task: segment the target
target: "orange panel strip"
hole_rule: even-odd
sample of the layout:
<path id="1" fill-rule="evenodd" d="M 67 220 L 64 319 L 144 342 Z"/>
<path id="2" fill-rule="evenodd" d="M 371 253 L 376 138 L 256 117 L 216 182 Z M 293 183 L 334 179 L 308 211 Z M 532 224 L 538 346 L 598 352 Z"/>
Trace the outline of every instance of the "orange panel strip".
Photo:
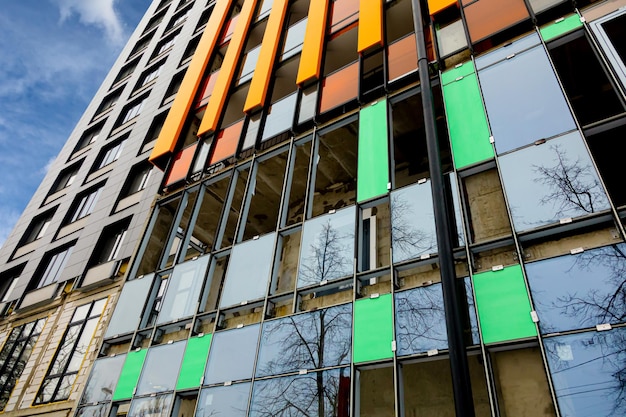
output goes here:
<path id="1" fill-rule="evenodd" d="M 434 15 L 440 11 L 452 5 L 457 3 L 457 0 L 428 0 L 428 4 L 429 10 L 430 15 Z"/>
<path id="2" fill-rule="evenodd" d="M 262 106 L 265 101 L 272 71 L 281 36 L 282 29 L 288 7 L 289 0 L 274 0 L 265 31 L 259 56 L 244 107 L 244 112 L 248 113 Z"/>
<path id="3" fill-rule="evenodd" d="M 360 53 L 375 45 L 382 45 L 383 41 L 383 5 L 382 0 L 360 0 L 360 2 L 358 36 L 358 52 Z"/>
<path id="4" fill-rule="evenodd" d="M 225 22 L 233 0 L 218 0 L 215 6 L 189 66 L 156 142 L 149 159 L 152 163 L 161 169 L 165 167 L 169 156 L 174 150 L 195 98 L 196 92 L 200 85 L 207 66 L 212 55 L 222 28 Z"/>
<path id="5" fill-rule="evenodd" d="M 296 82 L 299 86 L 312 79 L 319 79 L 321 72 L 321 63 L 328 10 L 328 0 L 311 0 L 308 15 L 308 21 L 298 71 Z"/>
<path id="6" fill-rule="evenodd" d="M 242 54 L 243 49 L 245 45 L 246 36 L 252 20 L 256 6 L 257 0 L 245 0 L 241 11 L 238 18 L 236 27 L 227 49 L 212 95 L 209 101 L 198 132 L 198 136 L 215 131 L 222 112 L 231 83 L 235 73 L 238 61 Z"/>
<path id="7" fill-rule="evenodd" d="M 165 185 L 168 186 L 172 184 L 186 179 L 194 157 L 197 145 L 196 143 L 178 152 L 175 157 L 174 161 L 165 181 Z"/>

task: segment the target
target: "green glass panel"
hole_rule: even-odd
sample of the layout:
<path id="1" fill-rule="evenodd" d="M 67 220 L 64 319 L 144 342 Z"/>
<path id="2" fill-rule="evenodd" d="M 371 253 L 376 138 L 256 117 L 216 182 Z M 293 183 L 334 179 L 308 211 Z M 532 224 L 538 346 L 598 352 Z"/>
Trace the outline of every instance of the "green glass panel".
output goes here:
<path id="1" fill-rule="evenodd" d="M 203 376 L 209 349 L 212 338 L 211 334 L 201 336 L 189 339 L 186 348 L 181 368 L 176 387 L 177 390 L 199 387 Z"/>
<path id="2" fill-rule="evenodd" d="M 475 73 L 470 73 L 443 87 L 444 99 L 450 138 L 454 156 L 454 161 L 457 169 L 492 158 L 494 154 L 492 145 L 489 140 L 490 134 L 477 80 Z"/>
<path id="3" fill-rule="evenodd" d="M 457 65 L 453 68 L 448 70 L 441 75 L 441 81 L 442 85 L 445 85 L 455 81 L 457 78 L 462 77 L 475 73 L 475 69 L 474 65 L 472 61 L 468 61 Z"/>
<path id="4" fill-rule="evenodd" d="M 388 131 L 387 104 L 386 100 L 382 100 L 361 110 L 359 117 L 358 173 L 357 186 L 357 198 L 359 202 L 387 193 L 387 185 L 389 181 L 388 171 Z"/>
<path id="5" fill-rule="evenodd" d="M 583 25 L 578 14 L 573 14 L 558 20 L 540 29 L 541 36 L 546 42 L 552 39 L 574 30 L 583 26 Z"/>
<path id="6" fill-rule="evenodd" d="M 476 303 L 484 344 L 537 336 L 536 326 L 531 317 L 531 308 L 520 265 L 513 265 L 498 271 L 489 271 L 474 275 L 473 279 L 476 296 Z"/>
<path id="7" fill-rule="evenodd" d="M 129 352 L 121 372 L 119 380 L 114 394 L 112 400 L 114 401 L 131 398 L 138 382 L 148 349 L 141 349 L 143 350 Z"/>
<path id="8" fill-rule="evenodd" d="M 393 307 L 391 294 L 386 294 L 375 298 L 363 299 L 355 302 L 354 311 L 354 340 L 353 361 L 356 363 L 391 358 L 393 355 L 392 347 L 393 335 Z"/>

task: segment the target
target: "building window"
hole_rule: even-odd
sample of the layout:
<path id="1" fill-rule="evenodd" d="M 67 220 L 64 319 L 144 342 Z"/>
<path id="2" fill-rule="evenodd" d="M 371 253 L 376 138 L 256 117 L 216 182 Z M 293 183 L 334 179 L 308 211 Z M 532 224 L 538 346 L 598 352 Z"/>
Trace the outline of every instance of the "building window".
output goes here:
<path id="1" fill-rule="evenodd" d="M 48 254 L 44 257 L 44 262 L 41 264 L 45 266 L 36 288 L 40 288 L 59 281 L 62 273 L 68 260 L 71 255 L 74 246 L 70 246 L 56 252 Z"/>
<path id="2" fill-rule="evenodd" d="M 35 405 L 68 399 L 73 384 L 93 337 L 106 302 L 106 298 L 78 307 L 75 311 L 55 355 L 51 365 L 35 399 Z"/>
<path id="3" fill-rule="evenodd" d="M 106 227 L 103 231 L 99 242 L 95 248 L 91 264 L 92 266 L 109 262 L 117 259 L 121 248 L 127 233 L 127 230 L 130 222 L 130 218 Z"/>
<path id="4" fill-rule="evenodd" d="M 121 122 L 120 125 L 122 125 L 130 121 L 136 117 L 141 113 L 145 101 L 145 97 L 139 101 L 131 104 L 126 110 L 123 117 Z"/>
<path id="5" fill-rule="evenodd" d="M 102 113 L 105 112 L 113 107 L 117 102 L 118 101 L 121 94 L 121 89 L 118 89 L 118 90 L 110 94 L 104 98 L 97 111 L 95 117 L 96 117 Z"/>
<path id="6" fill-rule="evenodd" d="M 173 47 L 179 35 L 179 32 L 175 35 L 170 37 L 171 38 L 166 39 L 161 43 L 158 46 L 156 50 L 155 56 L 161 55 Z"/>
<path id="7" fill-rule="evenodd" d="M 17 284 L 20 276 L 26 264 L 24 263 L 1 273 L 0 274 L 0 303 L 4 303 L 11 300 L 11 295 Z M 14 300 L 17 297 L 13 297 Z"/>
<path id="8" fill-rule="evenodd" d="M 72 165 L 62 170 L 56 181 L 54 183 L 49 193 L 49 195 L 56 193 L 72 185 L 77 177 L 77 174 L 82 163 L 82 161 Z"/>
<path id="9" fill-rule="evenodd" d="M 125 141 L 124 139 L 113 144 L 107 148 L 105 148 L 96 163 L 94 171 L 101 169 L 114 162 L 120 157 L 122 152 Z"/>
<path id="10" fill-rule="evenodd" d="M 156 27 L 162 22 L 164 17 L 166 13 L 163 11 L 157 15 L 153 16 L 148 23 L 143 33 L 144 34 L 150 31 Z"/>
<path id="11" fill-rule="evenodd" d="M 71 212 L 72 214 L 68 223 L 72 223 L 83 218 L 92 213 L 94 209 L 99 195 L 101 191 L 102 187 L 97 187 L 99 188 L 90 190 L 77 198 L 78 202 L 74 208 Z"/>
<path id="12" fill-rule="evenodd" d="M 47 211 L 35 217 L 32 221 L 25 234 L 21 241 L 20 246 L 30 243 L 43 237 L 47 231 L 52 221 L 52 218 L 56 210 L 56 206 L 55 208 Z"/>
<path id="13" fill-rule="evenodd" d="M 75 148 L 72 156 L 78 152 L 78 151 L 83 149 L 97 141 L 104 123 L 104 121 L 86 131 L 81 137 L 77 144 L 76 148 Z"/>
<path id="14" fill-rule="evenodd" d="M 139 59 L 135 59 L 129 63 L 122 67 L 122 68 L 115 79 L 114 84 L 114 85 L 126 79 L 133 73 L 137 66 L 139 61 Z"/>
<path id="15" fill-rule="evenodd" d="M 136 89 L 138 89 L 145 86 L 155 79 L 160 75 L 161 69 L 163 65 L 161 62 L 144 73 L 141 78 Z"/>
<path id="16" fill-rule="evenodd" d="M 44 318 L 16 327 L 10 333 L 4 346 L 0 352 L 0 411 L 3 411 L 11 394 L 29 359 L 31 353 L 45 324 Z"/>
<path id="17" fill-rule="evenodd" d="M 133 56 L 147 48 L 152 38 L 152 35 L 149 35 L 139 40 L 131 52 L 130 56 Z"/>
<path id="18" fill-rule="evenodd" d="M 127 182 L 122 189 L 121 199 L 141 191 L 146 188 L 146 187 L 151 175 L 153 166 L 152 164 L 146 161 L 146 162 L 137 165 L 132 168 L 127 180 Z"/>

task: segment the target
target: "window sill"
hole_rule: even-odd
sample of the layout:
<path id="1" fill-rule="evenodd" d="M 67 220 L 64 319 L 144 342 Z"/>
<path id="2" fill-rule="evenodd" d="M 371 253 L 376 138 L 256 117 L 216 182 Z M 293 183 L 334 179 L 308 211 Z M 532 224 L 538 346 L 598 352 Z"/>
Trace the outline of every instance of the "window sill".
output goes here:
<path id="1" fill-rule="evenodd" d="M 69 161 L 73 160 L 80 156 L 85 154 L 86 153 L 91 150 L 92 147 L 91 144 L 90 144 L 76 151 L 70 156 Z"/>
<path id="2" fill-rule="evenodd" d="M 24 297 L 22 301 L 19 306 L 19 310 L 34 308 L 40 305 L 48 302 L 53 299 L 56 295 L 58 291 L 58 285 L 56 282 L 46 286 L 33 290 L 27 293 Z"/>
<path id="3" fill-rule="evenodd" d="M 67 225 L 60 229 L 55 239 L 59 239 L 65 237 L 82 229 L 83 229 L 86 224 L 89 215 L 86 216 Z"/>
<path id="4" fill-rule="evenodd" d="M 67 187 L 65 188 L 47 196 L 44 201 L 42 205 L 46 205 L 66 195 Z"/>
<path id="5" fill-rule="evenodd" d="M 137 204 L 141 201 L 142 195 L 143 194 L 142 190 L 125 197 L 118 202 L 115 209 L 115 213 L 116 213 L 128 208 Z"/>
<path id="6" fill-rule="evenodd" d="M 110 138 L 118 134 L 127 129 L 131 126 L 135 124 L 139 115 L 138 115 L 133 118 L 127 121 L 123 124 L 113 129 L 110 134 Z"/>
<path id="7" fill-rule="evenodd" d="M 38 239 L 31 242 L 25 244 L 20 247 L 17 248 L 15 252 L 11 258 L 12 260 L 20 257 L 32 252 L 39 246 L 38 244 L 40 240 L 41 239 Z"/>
<path id="8" fill-rule="evenodd" d="M 108 173 L 113 170 L 113 166 L 115 162 L 116 161 L 114 161 L 109 164 L 93 172 L 88 175 L 85 181 L 85 184 L 90 182 Z"/>
<path id="9" fill-rule="evenodd" d="M 91 122 L 94 122 L 99 120 L 103 118 L 110 113 L 111 113 L 115 105 L 112 106 L 98 113 L 92 118 Z"/>

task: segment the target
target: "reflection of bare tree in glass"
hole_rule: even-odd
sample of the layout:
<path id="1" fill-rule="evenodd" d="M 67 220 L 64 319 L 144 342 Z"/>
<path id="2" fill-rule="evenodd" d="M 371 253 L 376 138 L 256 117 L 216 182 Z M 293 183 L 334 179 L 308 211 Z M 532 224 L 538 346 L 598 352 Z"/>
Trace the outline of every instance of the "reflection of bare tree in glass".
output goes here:
<path id="1" fill-rule="evenodd" d="M 604 288 L 611 287 L 611 291 L 606 291 L 596 288 L 591 288 L 586 294 L 570 293 L 560 297 L 553 303 L 553 307 L 561 309 L 561 314 L 576 318 L 581 324 L 594 325 L 602 323 L 612 323 L 621 322 L 626 319 L 626 255 L 623 245 L 612 245 L 581 253 L 575 257 L 575 262 L 570 269 L 576 268 L 590 272 L 589 278 L 592 279 L 596 267 L 601 267 L 610 270 L 606 280 Z"/>
<path id="2" fill-rule="evenodd" d="M 560 145 L 552 145 L 549 149 L 556 154 L 553 160 L 555 164 L 551 167 L 533 165 L 534 171 L 541 176 L 534 181 L 550 188 L 551 192 L 543 196 L 539 203 L 543 205 L 551 205 L 556 209 L 555 216 L 562 216 L 571 210 L 581 210 L 587 213 L 594 213 L 596 207 L 605 201 L 605 195 L 593 168 L 591 164 L 587 163 L 583 164 L 578 157 L 574 162 L 570 160 Z"/>
<path id="3" fill-rule="evenodd" d="M 128 417 L 161 417 L 165 416 L 169 408 L 171 398 L 169 394 L 150 398 L 144 398 L 140 399 L 141 403 L 136 410 L 132 410 L 128 415 Z"/>
<path id="4" fill-rule="evenodd" d="M 276 375 L 301 370 L 321 369 L 349 363 L 351 348 L 351 306 L 344 305 L 286 318 L 266 323 L 264 327 L 262 349 L 256 376 Z M 343 368 L 340 372 L 318 372 L 295 378 L 277 378 L 255 384 L 252 416 L 341 416 L 338 394 L 340 389 L 340 378 L 347 378 L 349 371 Z"/>
<path id="5" fill-rule="evenodd" d="M 394 262 L 410 259 L 419 255 L 434 252 L 436 247 L 436 240 L 434 234 L 431 232 L 420 230 L 415 227 L 415 220 L 412 220 L 416 215 L 413 210 L 413 205 L 399 193 L 396 193 L 391 195 L 391 230 L 392 246 L 394 250 Z"/>
<path id="6" fill-rule="evenodd" d="M 397 319 L 396 324 L 400 355 L 422 352 L 432 349 L 442 349 L 447 347 L 447 340 L 443 302 L 443 298 L 440 284 L 435 284 L 427 287 L 418 288 L 396 294 L 396 315 Z"/>
<path id="7" fill-rule="evenodd" d="M 299 272 L 299 285 L 303 285 L 318 283 L 322 281 L 346 276 L 351 274 L 353 261 L 351 255 L 350 247 L 349 243 L 352 239 L 352 234 L 348 234 L 342 235 L 332 224 L 330 218 L 323 225 L 314 242 L 310 245 L 309 256 L 305 257 Z"/>

